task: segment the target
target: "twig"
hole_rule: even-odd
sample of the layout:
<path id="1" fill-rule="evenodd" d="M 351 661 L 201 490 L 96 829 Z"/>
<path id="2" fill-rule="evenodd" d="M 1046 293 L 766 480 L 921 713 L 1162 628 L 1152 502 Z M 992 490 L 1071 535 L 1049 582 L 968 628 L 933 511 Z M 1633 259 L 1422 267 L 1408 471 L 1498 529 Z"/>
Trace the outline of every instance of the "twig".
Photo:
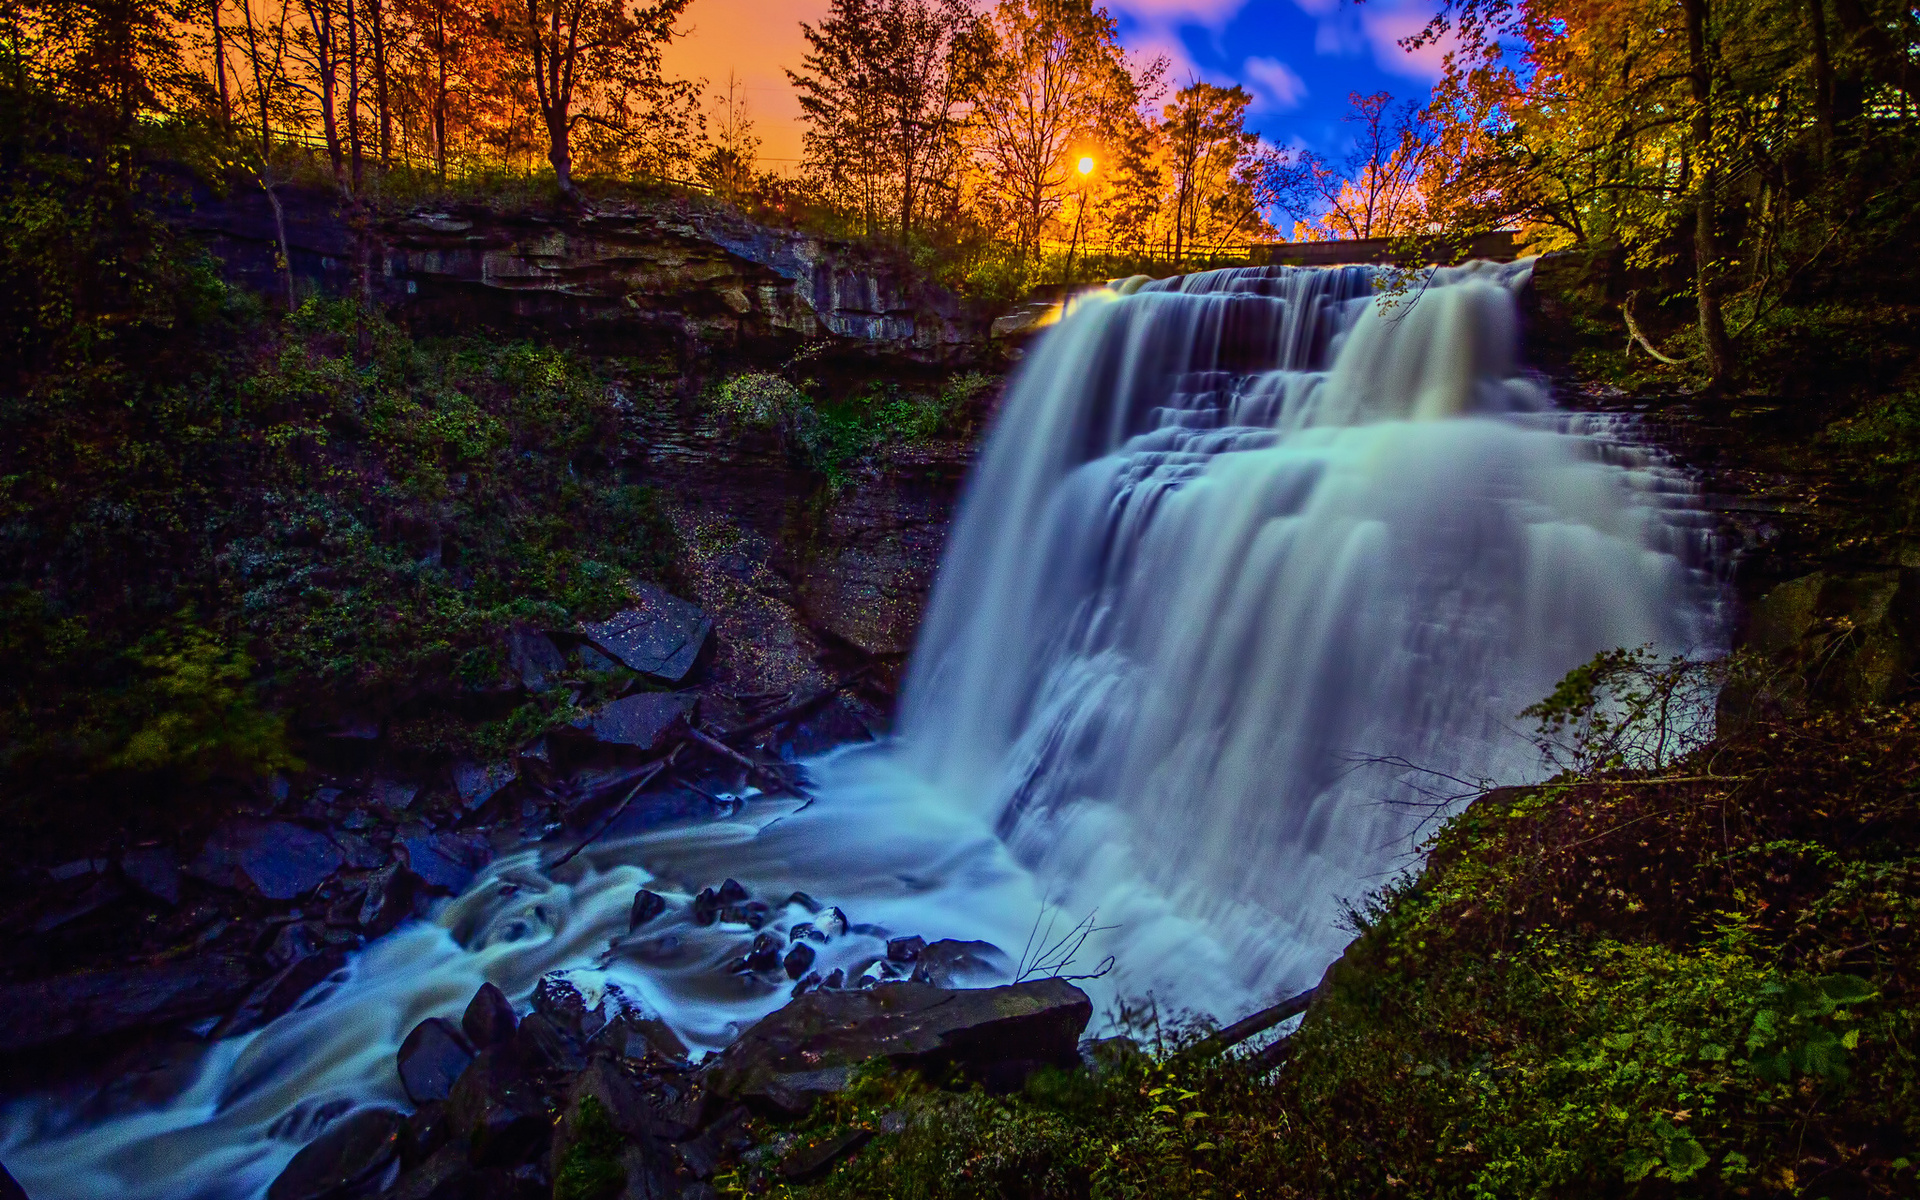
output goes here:
<path id="1" fill-rule="evenodd" d="M 756 762 L 708 734 L 690 725 L 689 736 L 703 746 L 741 766 L 752 775 L 772 785 L 776 790 L 787 791 L 810 799 L 807 793 L 768 767 Z"/>
<path id="2" fill-rule="evenodd" d="M 811 694 L 792 704 L 718 735 L 720 741 L 729 741 L 774 728 L 832 697 L 872 671 L 876 664 L 870 663 L 834 682 L 830 687 Z"/>
<path id="3" fill-rule="evenodd" d="M 624 812 L 641 790 L 676 759 L 685 743 L 680 743 L 667 756 L 650 764 L 622 801 L 594 831 L 549 867 L 550 870 L 569 862 L 610 827 Z"/>

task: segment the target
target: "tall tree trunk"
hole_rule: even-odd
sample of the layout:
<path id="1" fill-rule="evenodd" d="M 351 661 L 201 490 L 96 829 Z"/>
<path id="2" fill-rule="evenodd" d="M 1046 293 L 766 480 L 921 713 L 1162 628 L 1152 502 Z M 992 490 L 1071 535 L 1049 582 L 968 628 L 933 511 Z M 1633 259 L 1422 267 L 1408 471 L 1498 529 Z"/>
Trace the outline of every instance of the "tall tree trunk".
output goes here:
<path id="1" fill-rule="evenodd" d="M 1698 159 L 1694 246 L 1699 324 L 1711 386 L 1717 386 L 1725 381 L 1730 369 L 1731 352 L 1720 299 L 1716 201 L 1717 172 L 1711 148 L 1713 134 L 1712 75 L 1707 43 L 1707 0 L 1681 0 L 1687 23 L 1690 81 L 1694 104 L 1691 125 L 1691 143 Z"/>
<path id="2" fill-rule="evenodd" d="M 360 60 L 358 44 L 358 0 L 345 0 L 347 27 L 348 102 L 347 107 L 348 141 L 352 187 L 356 197 L 361 193 L 363 178 L 363 160 L 360 130 Z"/>
<path id="3" fill-rule="evenodd" d="M 388 81 L 386 32 L 382 0 L 369 0 L 370 29 L 373 43 L 373 68 L 375 75 L 375 97 L 378 128 L 378 154 L 382 172 L 391 169 L 392 127 Z"/>
<path id="4" fill-rule="evenodd" d="M 447 174 L 447 113 L 448 99 L 447 76 L 446 5 L 450 0 L 437 0 L 434 15 L 435 23 L 436 87 L 433 109 L 433 129 L 437 172 L 441 183 L 445 185 Z"/>
<path id="5" fill-rule="evenodd" d="M 1825 15 L 1825 0 L 1807 0 L 1812 52 L 1812 81 L 1822 164 L 1830 164 L 1834 143 L 1835 121 L 1833 78 Z"/>
<path id="6" fill-rule="evenodd" d="M 223 130 L 230 135 L 232 131 L 233 115 L 226 70 L 226 57 L 224 32 L 221 20 L 221 9 L 223 0 L 210 0 L 210 5 L 214 60 L 216 72 Z"/>

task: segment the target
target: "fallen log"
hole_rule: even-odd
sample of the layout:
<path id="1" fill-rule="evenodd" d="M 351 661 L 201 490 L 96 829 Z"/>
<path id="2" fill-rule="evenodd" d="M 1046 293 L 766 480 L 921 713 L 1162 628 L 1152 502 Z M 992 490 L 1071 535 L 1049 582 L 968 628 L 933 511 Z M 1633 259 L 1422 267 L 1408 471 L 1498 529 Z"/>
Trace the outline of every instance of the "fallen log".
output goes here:
<path id="1" fill-rule="evenodd" d="M 1176 1057 L 1195 1060 L 1213 1057 L 1293 1017 L 1303 1014 L 1320 991 L 1319 984 L 1273 1006 L 1255 1013 L 1202 1040 Z"/>

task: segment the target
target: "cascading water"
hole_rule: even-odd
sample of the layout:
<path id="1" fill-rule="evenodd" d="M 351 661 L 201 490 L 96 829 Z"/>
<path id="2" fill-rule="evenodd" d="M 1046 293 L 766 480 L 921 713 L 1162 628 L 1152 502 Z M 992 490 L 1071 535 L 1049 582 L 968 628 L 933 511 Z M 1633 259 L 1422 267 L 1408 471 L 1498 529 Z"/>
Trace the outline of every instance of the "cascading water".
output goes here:
<path id="1" fill-rule="evenodd" d="M 785 988 L 724 972 L 752 935 L 686 919 L 691 891 L 731 874 L 763 896 L 808 891 L 859 922 L 822 946 L 819 969 L 861 969 L 890 932 L 989 940 L 1017 953 L 1049 911 L 1060 925 L 1096 918 L 1076 971 L 1111 953 L 1117 969 L 1090 985 L 1099 1001 L 1144 995 L 1229 1017 L 1312 980 L 1341 947 L 1340 909 L 1407 864 L 1423 769 L 1462 779 L 1522 779 L 1537 765 L 1513 715 L 1597 649 L 1653 643 L 1667 650 L 1712 650 L 1720 636 L 1705 528 L 1683 483 L 1643 453 L 1557 412 L 1515 365 L 1515 290 L 1527 265 L 1435 270 L 1383 300 L 1370 268 L 1226 270 L 1092 296 L 1043 340 L 1011 390 L 953 532 L 911 671 L 897 739 L 816 761 L 817 804 L 754 800 L 733 817 L 609 838 L 556 870 L 546 847 L 507 853 L 463 896 L 372 946 L 296 1011 L 258 1032 L 199 1049 L 183 1090 L 148 1104 L 110 1093 L 20 1098 L 7 1109 L 0 1156 L 38 1200 L 116 1195 L 126 1200 L 255 1197 L 322 1122 L 358 1104 L 403 1102 L 392 1061 L 403 1034 L 425 1016 L 455 1015 L 483 979 L 523 1003 L 542 974 L 561 969 L 591 994 L 610 989 L 665 1017 L 696 1050 L 716 1048 L 785 999 Z M 632 935 L 627 908 L 643 883 L 678 903 Z M 809 918 L 791 906 L 771 927 Z"/>

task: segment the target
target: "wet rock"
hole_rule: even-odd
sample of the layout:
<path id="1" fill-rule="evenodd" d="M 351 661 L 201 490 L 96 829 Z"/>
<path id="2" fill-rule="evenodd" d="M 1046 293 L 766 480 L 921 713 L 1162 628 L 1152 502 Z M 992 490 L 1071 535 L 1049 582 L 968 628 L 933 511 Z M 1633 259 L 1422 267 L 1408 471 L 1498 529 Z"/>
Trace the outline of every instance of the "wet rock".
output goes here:
<path id="1" fill-rule="evenodd" d="M 358 1110 L 332 1123 L 319 1136 L 297 1153 L 268 1189 L 267 1200 L 322 1200 L 373 1181 L 397 1156 L 407 1117 L 390 1109 L 370 1108 Z"/>
<path id="2" fill-rule="evenodd" d="M 400 1153 L 404 1167 L 410 1168 L 428 1159 L 448 1143 L 452 1135 L 450 1119 L 445 1101 L 433 1101 L 421 1106 L 409 1117 L 401 1138 Z"/>
<path id="3" fill-rule="evenodd" d="M 928 946 L 924 938 L 916 936 L 888 940 L 886 955 L 888 962 L 905 964 L 914 962 Z"/>
<path id="4" fill-rule="evenodd" d="M 723 883 L 716 894 L 716 900 L 722 906 L 736 905 L 748 900 L 749 894 L 744 886 L 732 878 L 728 878 Z"/>
<path id="5" fill-rule="evenodd" d="M 683 729 L 697 698 L 691 695 L 654 692 L 633 695 L 610 703 L 572 722 L 572 727 L 581 731 L 599 743 L 637 747 L 644 751 L 657 748 Z"/>
<path id="6" fill-rule="evenodd" d="M 346 955 L 340 948 L 327 947 L 316 950 L 289 963 L 274 975 L 254 988 L 231 1014 L 216 1025 L 209 1037 L 215 1040 L 238 1036 L 257 1030 L 291 1009 L 312 989 L 322 983 L 345 965 Z"/>
<path id="7" fill-rule="evenodd" d="M 768 905 L 760 901 L 749 901 L 743 904 L 725 906 L 719 911 L 718 918 L 722 923 L 745 925 L 755 930 L 762 928 L 770 917 L 771 911 Z"/>
<path id="8" fill-rule="evenodd" d="M 72 923 L 107 907 L 127 894 L 128 887 L 116 877 L 100 875 L 80 876 L 85 882 L 77 893 L 68 892 L 65 896 L 51 896 L 28 926 L 35 934 L 44 934 Z"/>
<path id="9" fill-rule="evenodd" d="M 783 963 L 784 969 L 789 978 L 797 980 L 808 973 L 816 957 L 816 953 L 810 945 L 802 942 L 793 945 L 786 955 Z"/>
<path id="10" fill-rule="evenodd" d="M 834 968 L 819 985 L 821 989 L 839 989 L 843 987 L 845 982 L 845 972 L 839 968 Z"/>
<path id="11" fill-rule="evenodd" d="M 545 1073 L 568 1073 L 580 1070 L 586 1061 L 582 1044 L 542 1013 L 534 1012 L 519 1023 L 511 1047 L 518 1060 L 531 1071 Z"/>
<path id="12" fill-rule="evenodd" d="M 255 893 L 272 900 L 292 900 L 311 892 L 343 865 L 345 855 L 328 836 L 287 822 L 240 818 L 224 824 L 209 838 L 187 872 L 217 886 Z"/>
<path id="13" fill-rule="evenodd" d="M 395 844 L 407 866 L 432 890 L 455 895 L 465 889 L 475 876 L 491 860 L 491 848 L 483 835 L 448 831 L 433 833 L 420 831 L 407 833 L 395 839 Z"/>
<path id="14" fill-rule="evenodd" d="M 684 1043 L 662 1019 L 629 1012 L 620 1014 L 608 1022 L 588 1043 L 589 1054 L 603 1052 L 622 1058 L 638 1060 L 653 1056 L 670 1063 L 684 1063 L 690 1054 Z"/>
<path id="15" fill-rule="evenodd" d="M 478 1051 L 510 1042 L 517 1027 L 517 1017 L 509 1001 L 500 988 L 490 982 L 481 985 L 472 998 L 461 1019 L 461 1030 L 470 1045 Z"/>
<path id="16" fill-rule="evenodd" d="M 712 632 L 713 624 L 699 607 L 666 593 L 654 584 L 644 583 L 632 587 L 637 602 L 634 608 L 618 613 L 607 621 L 581 625 L 581 632 L 597 647 L 616 658 L 631 669 L 668 683 L 677 683 L 689 673 Z"/>
<path id="17" fill-rule="evenodd" d="M 0 1054 L 21 1051 L 82 1034 L 95 1037 L 209 1016 L 225 1010 L 255 987 L 256 978 L 244 959 L 221 954 L 150 966 L 79 973 L 0 988 L 0 1012 L 7 1016 L 0 1024 Z"/>
<path id="18" fill-rule="evenodd" d="M 417 1165 L 406 1171 L 390 1190 L 383 1193 L 383 1200 L 464 1200 L 475 1193 L 478 1174 L 469 1161 L 469 1150 L 464 1144 L 450 1143 L 438 1148 Z"/>
<path id="19" fill-rule="evenodd" d="M 541 693 L 552 686 L 551 677 L 565 671 L 565 660 L 550 638 L 530 625 L 517 621 L 510 624 L 507 636 L 508 670 L 528 690 Z"/>
<path id="20" fill-rule="evenodd" d="M 894 983 L 856 991 L 814 991 L 799 997 L 749 1029 L 704 1074 L 714 1095 L 735 1097 L 791 1113 L 805 1111 L 816 1094 L 841 1089 L 854 1066 L 876 1057 L 933 1074 L 952 1068 L 997 1090 L 1015 1087 L 1033 1070 L 1046 1064 L 1075 1065 L 1078 1039 L 1092 1013 L 1091 1001 L 1076 986 L 1051 979 L 988 989 L 952 990 L 911 983 Z"/>
<path id="21" fill-rule="evenodd" d="M 120 860 L 121 874 L 138 890 L 169 905 L 178 905 L 181 895 L 179 866 L 172 848 L 164 846 L 137 847 L 126 852 Z"/>
<path id="22" fill-rule="evenodd" d="M 784 1181 L 795 1183 L 803 1183 L 820 1177 L 840 1159 L 864 1146 L 873 1137 L 873 1131 L 865 1129 L 852 1129 L 834 1136 L 812 1140 L 803 1140 L 788 1151 L 779 1162 L 777 1172 Z"/>
<path id="23" fill-rule="evenodd" d="M 474 1059 L 474 1050 L 466 1041 L 458 1026 L 444 1018 L 430 1018 L 415 1027 L 403 1042 L 397 1056 L 397 1069 L 408 1098 L 416 1105 L 448 1098 L 453 1085 Z"/>
<path id="24" fill-rule="evenodd" d="M 510 760 L 486 765 L 464 761 L 455 763 L 452 773 L 454 785 L 463 805 L 470 810 L 476 809 L 518 777 L 518 769 Z"/>
<path id="25" fill-rule="evenodd" d="M 367 838 L 357 834 L 336 829 L 330 835 L 341 848 L 348 868 L 359 870 L 378 869 L 386 864 L 388 857 L 386 852 Z"/>
<path id="26" fill-rule="evenodd" d="M 787 899 L 785 903 L 790 906 L 800 906 L 810 914 L 818 914 L 824 906 L 808 894 L 800 891 L 794 891 Z"/>
<path id="27" fill-rule="evenodd" d="M 550 974 L 543 977 L 536 986 L 531 1001 L 534 1012 L 546 1018 L 576 1041 L 584 1042 L 606 1023 L 605 1002 L 590 1009 L 578 987 L 559 974 Z"/>
<path id="28" fill-rule="evenodd" d="M 938 987 L 957 988 L 976 987 L 1008 978 L 1013 966 L 1011 960 L 996 945 L 983 941 L 962 941 L 943 939 L 924 948 L 915 959 L 912 980 L 917 983 L 928 983 Z"/>
<path id="29" fill-rule="evenodd" d="M 848 932 L 849 922 L 845 913 L 839 907 L 833 907 L 818 915 L 814 924 L 827 939 L 831 939 L 843 936 Z"/>
<path id="30" fill-rule="evenodd" d="M 397 819 L 411 808 L 420 790 L 418 784 L 381 778 L 369 783 L 364 794 L 369 806 L 376 808 L 391 818 Z"/>
<path id="31" fill-rule="evenodd" d="M 781 962 L 779 953 L 780 943 L 778 938 L 770 934 L 763 933 L 757 936 L 749 952 L 745 957 L 745 965 L 748 970 L 755 972 L 769 972 L 779 968 Z"/>
<path id="32" fill-rule="evenodd" d="M 665 911 L 667 904 L 665 898 L 649 890 L 643 889 L 636 893 L 630 914 L 629 932 L 637 929 Z"/>
<path id="33" fill-rule="evenodd" d="M 705 926 L 712 925 L 719 916 L 720 904 L 713 888 L 709 887 L 702 890 L 695 898 L 691 907 L 691 916 L 696 925 Z"/>
<path id="34" fill-rule="evenodd" d="M 447 1110 L 453 1135 L 469 1147 L 469 1160 L 476 1166 L 508 1165 L 524 1161 L 545 1144 L 551 1124 L 538 1089 L 520 1068 L 511 1049 L 498 1047 L 482 1051 L 459 1077 L 447 1098 Z M 535 1016 L 522 1023 L 523 1031 L 527 1024 L 543 1019 Z"/>
<path id="35" fill-rule="evenodd" d="M 325 926 L 318 922 L 293 922 L 278 927 L 271 942 L 264 951 L 263 957 L 277 971 L 319 952 L 324 942 Z"/>
<path id="36" fill-rule="evenodd" d="M 789 940 L 794 943 L 798 943 L 804 940 L 823 944 L 829 939 L 812 922 L 798 922 L 789 929 Z"/>
<path id="37" fill-rule="evenodd" d="M 0 1164 L 0 1200 L 27 1200 L 25 1192 L 4 1166 Z"/>
<path id="38" fill-rule="evenodd" d="M 390 931 L 412 913 L 416 898 L 424 886 L 422 878 L 409 868 L 396 863 L 374 873 L 368 878 L 365 892 L 355 912 L 355 922 L 369 938 L 379 937 Z"/>

